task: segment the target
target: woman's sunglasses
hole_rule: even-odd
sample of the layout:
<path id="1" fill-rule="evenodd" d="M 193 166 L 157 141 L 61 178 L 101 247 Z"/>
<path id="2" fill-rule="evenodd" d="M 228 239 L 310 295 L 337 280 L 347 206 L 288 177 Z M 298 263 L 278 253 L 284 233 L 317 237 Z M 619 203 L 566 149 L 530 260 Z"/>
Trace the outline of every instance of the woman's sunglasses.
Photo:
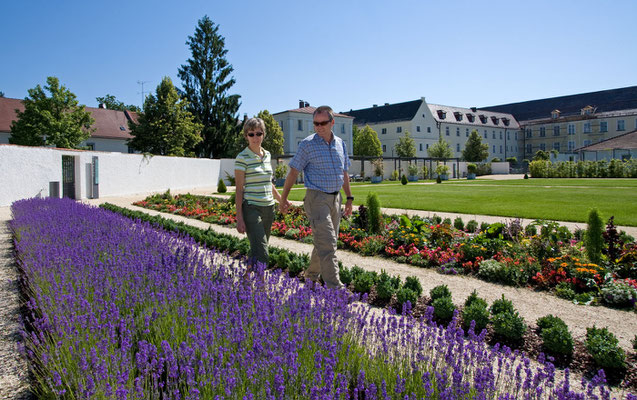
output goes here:
<path id="1" fill-rule="evenodd" d="M 252 133 L 248 133 L 247 136 L 252 137 L 254 137 L 256 135 L 257 137 L 261 137 L 263 134 L 263 132 L 258 132 L 254 133 L 250 132 Z"/>

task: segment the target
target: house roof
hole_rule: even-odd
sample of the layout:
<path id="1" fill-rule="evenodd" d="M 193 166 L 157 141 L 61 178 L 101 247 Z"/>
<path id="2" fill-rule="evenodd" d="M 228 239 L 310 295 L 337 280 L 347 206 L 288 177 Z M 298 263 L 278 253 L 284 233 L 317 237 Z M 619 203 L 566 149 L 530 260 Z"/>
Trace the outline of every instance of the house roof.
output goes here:
<path id="1" fill-rule="evenodd" d="M 358 125 L 371 124 L 383 122 L 394 122 L 411 120 L 415 117 L 416 113 L 422 104 L 424 100 L 420 99 L 418 100 L 405 102 L 401 103 L 391 104 L 356 110 L 351 110 L 345 114 L 354 117 L 354 124 Z"/>
<path id="2" fill-rule="evenodd" d="M 594 108 L 596 113 L 637 108 L 637 86 L 628 87 L 550 98 L 507 104 L 485 107 L 481 107 L 482 110 L 488 110 L 513 114 L 518 121 L 524 121 L 549 117 L 554 109 L 560 110 L 560 116 L 579 115 L 582 109 L 590 105 Z"/>
<path id="3" fill-rule="evenodd" d="M 294 109 L 284 111 L 273 114 L 273 115 L 277 115 L 282 114 L 288 112 L 293 112 L 307 114 L 313 114 L 317 107 L 312 106 L 309 106 L 305 107 Z M 352 118 L 351 116 L 341 113 L 336 113 L 335 111 L 334 116 L 337 117 Z"/>
<path id="4" fill-rule="evenodd" d="M 582 147 L 575 150 L 576 152 L 585 151 L 598 151 L 618 149 L 627 150 L 633 149 L 637 149 L 637 130 L 633 131 L 604 140 L 597 143 Z"/>
<path id="5" fill-rule="evenodd" d="M 95 121 L 92 126 L 96 130 L 91 134 L 91 138 L 126 139 L 132 138 L 128 125 L 128 121 L 137 122 L 138 116 L 136 112 L 114 110 L 89 107 L 85 107 L 86 111 L 90 112 Z M 0 98 L 0 132 L 10 132 L 11 122 L 17 119 L 16 110 L 24 111 L 24 106 L 21 99 L 4 98 Z"/>
<path id="6" fill-rule="evenodd" d="M 435 120 L 440 122 L 461 124 L 466 125 L 472 125 L 478 127 L 501 128 L 519 130 L 519 124 L 511 114 L 499 112 L 488 111 L 480 109 L 473 110 L 473 109 L 449 106 L 433 104 L 427 104 Z"/>

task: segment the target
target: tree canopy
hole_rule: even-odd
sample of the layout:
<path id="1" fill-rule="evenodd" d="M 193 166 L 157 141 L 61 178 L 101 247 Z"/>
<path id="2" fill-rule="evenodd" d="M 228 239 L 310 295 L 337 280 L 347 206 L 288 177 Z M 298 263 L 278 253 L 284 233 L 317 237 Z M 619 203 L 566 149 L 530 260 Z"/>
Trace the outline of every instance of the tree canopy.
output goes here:
<path id="1" fill-rule="evenodd" d="M 415 141 L 411 138 L 410 134 L 407 130 L 404 135 L 400 137 L 398 142 L 395 146 L 396 153 L 398 157 L 404 158 L 415 157 L 416 153 Z"/>
<path id="2" fill-rule="evenodd" d="M 283 147 L 284 141 L 283 132 L 280 126 L 269 112 L 268 110 L 263 110 L 258 113 L 256 117 L 261 118 L 264 122 L 266 130 L 266 137 L 262 143 L 262 147 L 270 152 L 273 157 L 283 154 Z M 248 144 L 242 132 L 243 126 L 240 132 L 237 133 L 235 142 L 232 153 L 235 155 L 245 148 Z"/>
<path id="3" fill-rule="evenodd" d="M 96 97 L 96 101 L 100 104 L 104 104 L 107 109 L 123 111 L 128 110 L 136 112 L 141 112 L 140 108 L 134 105 L 126 105 L 122 102 L 116 99 L 114 95 L 107 94 L 102 97 Z"/>
<path id="4" fill-rule="evenodd" d="M 229 154 L 233 149 L 239 129 L 237 122 L 240 95 L 229 95 L 230 88 L 235 84 L 235 79 L 231 75 L 233 68 L 226 59 L 225 38 L 218 33 L 219 26 L 213 23 L 208 16 L 204 16 L 198 23 L 193 36 L 189 36 L 186 42 L 191 52 L 191 57 L 179 68 L 178 75 L 181 80 L 185 95 L 189 104 L 189 110 L 203 126 L 202 135 L 203 139 L 197 147 L 197 154 L 201 157 L 213 157 L 234 156 Z"/>
<path id="5" fill-rule="evenodd" d="M 166 76 L 156 89 L 156 95 L 149 95 L 144 104 L 144 111 L 139 116 L 138 124 L 130 123 L 132 139 L 129 140 L 129 147 L 139 151 L 159 155 L 182 156 L 195 156 L 195 147 L 202 139 L 200 135 L 202 127 L 187 109 L 187 101 L 180 98 L 170 78 Z"/>
<path id="6" fill-rule="evenodd" d="M 382 147 L 376 132 L 368 125 L 361 129 L 354 125 L 353 134 L 353 154 L 356 156 L 369 156 L 378 157 L 382 156 Z"/>
<path id="7" fill-rule="evenodd" d="M 453 158 L 453 152 L 448 142 L 441 138 L 440 138 L 438 142 L 430 146 L 427 150 L 430 157 L 435 158 Z"/>
<path id="8" fill-rule="evenodd" d="M 23 112 L 16 110 L 17 118 L 11 125 L 11 135 L 8 141 L 13 144 L 32 146 L 39 146 L 50 145 L 61 148 L 77 148 L 81 142 L 89 138 L 92 131 L 91 127 L 94 121 L 89 112 L 85 111 L 85 105 L 79 105 L 75 94 L 60 84 L 57 77 L 47 77 L 47 84 L 43 89 L 40 85 L 28 90 L 28 96 L 22 101 L 25 108 Z M 51 94 L 47 97 L 45 90 Z"/>
<path id="9" fill-rule="evenodd" d="M 462 155 L 463 159 L 468 162 L 480 162 L 488 158 L 489 154 L 488 148 L 489 148 L 488 144 L 483 144 L 481 137 L 476 130 L 473 130 L 470 135 L 465 145 Z"/>

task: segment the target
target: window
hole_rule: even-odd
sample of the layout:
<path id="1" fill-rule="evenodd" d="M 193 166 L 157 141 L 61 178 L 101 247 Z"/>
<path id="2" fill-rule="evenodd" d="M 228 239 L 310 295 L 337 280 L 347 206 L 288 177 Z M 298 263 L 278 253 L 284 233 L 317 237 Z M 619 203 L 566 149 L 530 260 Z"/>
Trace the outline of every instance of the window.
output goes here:
<path id="1" fill-rule="evenodd" d="M 516 131 L 514 136 L 516 141 L 518 140 L 518 132 Z"/>
<path id="2" fill-rule="evenodd" d="M 553 135 L 555 136 L 559 136 L 560 134 L 560 127 L 561 126 L 557 125 L 553 127 Z"/>
<path id="3" fill-rule="evenodd" d="M 527 128 L 526 131 L 526 136 L 527 138 L 531 138 L 532 136 L 532 130 L 531 128 Z"/>
<path id="4" fill-rule="evenodd" d="M 488 137 L 488 135 L 487 130 L 484 130 L 484 138 L 487 139 Z"/>
<path id="5" fill-rule="evenodd" d="M 526 153 L 532 153 L 532 143 L 531 145 L 530 143 L 526 145 Z"/>
<path id="6" fill-rule="evenodd" d="M 510 140 L 510 132 L 507 132 L 507 140 Z"/>
<path id="7" fill-rule="evenodd" d="M 341 124 L 341 134 L 344 134 L 345 132 L 345 124 L 343 124 L 345 123 Z"/>
<path id="8" fill-rule="evenodd" d="M 625 129 L 625 121 L 623 120 L 618 120 L 617 123 L 617 131 L 624 131 Z"/>
<path id="9" fill-rule="evenodd" d="M 86 146 L 87 150 L 91 151 L 95 150 L 95 143 L 86 143 Z"/>
<path id="10" fill-rule="evenodd" d="M 540 137 L 545 137 L 546 135 L 546 128 L 544 127 L 540 127 Z"/>
<path id="11" fill-rule="evenodd" d="M 460 129 L 458 126 L 456 129 L 456 136 L 459 137 L 460 135 Z"/>
<path id="12" fill-rule="evenodd" d="M 429 144 L 426 144 L 426 149 L 430 148 L 429 147 Z"/>
<path id="13" fill-rule="evenodd" d="M 416 126 L 416 130 L 417 132 L 421 132 L 421 130 L 420 126 Z"/>
<path id="14" fill-rule="evenodd" d="M 591 133 L 591 123 L 589 122 L 585 122 L 583 125 L 583 133 Z"/>
<path id="15" fill-rule="evenodd" d="M 419 145 L 419 151 L 423 151 L 423 145 L 421 142 Z"/>
<path id="16" fill-rule="evenodd" d="M 607 121 L 600 121 L 600 133 L 609 131 L 608 130 L 608 125 Z"/>
<path id="17" fill-rule="evenodd" d="M 386 134 L 387 132 L 387 128 L 382 128 L 381 133 L 382 134 Z"/>
<path id="18" fill-rule="evenodd" d="M 450 136 L 450 131 L 449 127 L 445 127 L 445 130 L 446 136 Z"/>
<path id="19" fill-rule="evenodd" d="M 492 131 L 492 139 L 496 139 L 496 135 L 495 131 Z"/>
<path id="20" fill-rule="evenodd" d="M 568 141 L 568 150 L 569 152 L 573 151 L 575 146 L 575 142 L 573 141 Z"/>
<path id="21" fill-rule="evenodd" d="M 568 124 L 568 135 L 575 135 L 576 131 L 575 126 L 575 124 Z"/>
<path id="22" fill-rule="evenodd" d="M 504 139 L 503 138 L 503 133 L 501 131 L 499 132 L 500 140 Z"/>
<path id="23" fill-rule="evenodd" d="M 496 147 L 494 144 L 492 147 L 493 151 L 492 152 L 494 155 L 496 152 Z"/>
<path id="24" fill-rule="evenodd" d="M 402 131 L 402 127 L 400 126 L 399 126 L 396 128 L 396 132 L 399 133 L 403 132 Z"/>
<path id="25" fill-rule="evenodd" d="M 560 149 L 560 142 L 554 142 L 553 145 L 553 149 L 558 151 L 559 153 Z"/>
<path id="26" fill-rule="evenodd" d="M 456 119 L 456 121 L 462 121 L 463 117 L 463 114 L 460 112 L 454 112 L 454 115 Z"/>
<path id="27" fill-rule="evenodd" d="M 386 145 L 382 145 L 382 150 L 384 154 L 386 151 Z"/>
<path id="28" fill-rule="evenodd" d="M 427 127 L 427 133 L 431 133 L 431 127 Z"/>
<path id="29" fill-rule="evenodd" d="M 133 154 L 134 153 L 134 149 L 132 147 L 128 146 L 127 145 L 128 152 L 129 154 Z"/>
<path id="30" fill-rule="evenodd" d="M 456 152 L 460 152 L 460 145 L 458 142 L 456 145 Z"/>
<path id="31" fill-rule="evenodd" d="M 466 137 L 469 137 L 469 128 L 466 128 Z"/>
<path id="32" fill-rule="evenodd" d="M 583 146 L 589 146 L 591 143 L 591 141 L 587 139 L 588 140 L 584 140 L 583 142 Z"/>
<path id="33" fill-rule="evenodd" d="M 540 143 L 539 147 L 540 149 L 540 150 L 544 151 L 546 150 L 546 146 L 545 143 Z"/>
<path id="34" fill-rule="evenodd" d="M 500 150 L 500 153 L 503 153 L 503 146 L 501 145 L 499 146 Z"/>
<path id="35" fill-rule="evenodd" d="M 298 120 L 296 125 L 298 130 L 302 131 L 303 129 L 303 120 Z"/>

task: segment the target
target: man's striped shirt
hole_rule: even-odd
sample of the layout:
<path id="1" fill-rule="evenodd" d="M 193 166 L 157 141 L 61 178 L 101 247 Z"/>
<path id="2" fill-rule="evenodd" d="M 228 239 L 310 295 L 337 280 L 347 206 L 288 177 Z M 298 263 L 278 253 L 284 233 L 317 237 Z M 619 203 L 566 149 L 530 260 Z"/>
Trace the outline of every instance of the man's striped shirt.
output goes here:
<path id="1" fill-rule="evenodd" d="M 269 152 L 264 149 L 264 158 L 260 157 L 247 147 L 238 154 L 235 160 L 235 170 L 244 171 L 245 173 L 244 198 L 249 204 L 261 206 L 267 206 L 275 204 L 272 192 L 272 175 L 271 156 Z"/>

